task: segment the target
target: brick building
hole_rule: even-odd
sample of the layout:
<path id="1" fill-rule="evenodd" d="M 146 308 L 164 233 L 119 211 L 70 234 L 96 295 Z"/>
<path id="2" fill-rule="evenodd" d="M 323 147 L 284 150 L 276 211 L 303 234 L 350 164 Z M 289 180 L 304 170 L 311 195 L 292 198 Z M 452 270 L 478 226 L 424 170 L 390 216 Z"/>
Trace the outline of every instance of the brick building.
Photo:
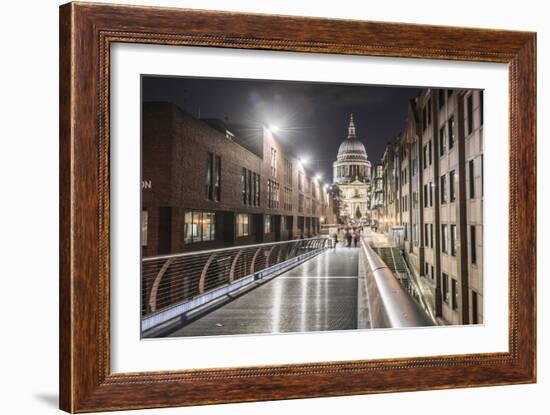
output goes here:
<path id="1" fill-rule="evenodd" d="M 142 114 L 142 222 L 141 239 L 143 256 L 148 256 L 292 239 L 318 235 L 321 219 L 326 216 L 328 201 L 325 188 L 307 172 L 297 159 L 288 153 L 267 128 L 246 129 L 216 120 L 200 120 L 182 110 L 172 103 L 143 103 Z"/>
<path id="2" fill-rule="evenodd" d="M 406 257 L 436 315 L 451 324 L 479 323 L 483 321 L 482 299 L 483 295 L 483 251 L 482 246 L 483 214 L 483 92 L 475 90 L 427 89 L 411 102 L 403 131 L 395 142 L 388 145 L 383 157 L 383 196 L 384 202 L 382 228 L 393 236 L 399 235 Z"/>

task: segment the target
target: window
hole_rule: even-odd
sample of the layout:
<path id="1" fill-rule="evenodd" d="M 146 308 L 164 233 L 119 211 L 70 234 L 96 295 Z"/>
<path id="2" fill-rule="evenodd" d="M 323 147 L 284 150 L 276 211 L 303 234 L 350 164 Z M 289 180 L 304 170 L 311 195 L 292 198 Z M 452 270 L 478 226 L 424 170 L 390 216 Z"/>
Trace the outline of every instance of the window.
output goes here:
<path id="1" fill-rule="evenodd" d="M 304 209 L 304 196 L 303 194 L 299 194 L 298 197 L 298 212 L 303 213 Z"/>
<path id="2" fill-rule="evenodd" d="M 434 246 L 434 229 L 433 224 L 430 224 L 430 247 L 433 248 Z M 432 273 L 433 275 L 433 272 Z"/>
<path id="3" fill-rule="evenodd" d="M 424 224 L 424 245 L 425 247 L 429 247 L 429 224 Z"/>
<path id="4" fill-rule="evenodd" d="M 452 301 L 452 308 L 453 310 L 457 310 L 458 308 L 458 289 L 457 282 L 455 279 L 451 278 L 451 289 L 452 293 L 451 297 Z"/>
<path id="5" fill-rule="evenodd" d="M 248 198 L 247 199 L 247 203 L 248 205 L 252 205 L 252 199 L 253 201 L 252 192 L 252 187 L 253 189 L 252 180 L 252 173 L 249 169 L 247 172 L 247 194 Z"/>
<path id="6" fill-rule="evenodd" d="M 213 200 L 213 157 L 214 157 L 213 153 L 207 153 L 206 174 L 206 198 L 209 200 Z"/>
<path id="7" fill-rule="evenodd" d="M 254 206 L 260 207 L 260 175 L 255 173 L 254 174 L 255 181 L 254 192 Z"/>
<path id="8" fill-rule="evenodd" d="M 298 189 L 301 191 L 303 191 L 303 173 L 304 172 L 300 171 L 298 173 Z"/>
<path id="9" fill-rule="evenodd" d="M 290 188 L 286 188 L 285 186 L 284 190 L 283 201 L 283 209 L 291 211 L 292 209 L 292 189 Z"/>
<path id="10" fill-rule="evenodd" d="M 470 255 L 472 265 L 477 263 L 476 240 L 476 226 L 471 224 L 470 229 Z"/>
<path id="11" fill-rule="evenodd" d="M 445 94 L 443 89 L 439 89 L 438 92 L 439 109 L 440 109 L 444 106 L 445 102 Z"/>
<path id="12" fill-rule="evenodd" d="M 454 170 L 453 170 L 449 172 L 449 181 L 450 199 L 450 203 L 455 202 L 456 198 L 456 192 L 455 187 L 456 189 L 455 182 L 456 176 Z"/>
<path id="13" fill-rule="evenodd" d="M 279 189 L 279 185 L 278 183 L 271 180 L 268 180 L 268 207 L 274 209 L 279 209 L 280 194 Z"/>
<path id="14" fill-rule="evenodd" d="M 424 203 L 424 207 L 427 208 L 428 206 L 428 184 L 425 184 L 424 187 L 423 199 Z"/>
<path id="15" fill-rule="evenodd" d="M 216 224 L 214 212 L 192 211 L 187 211 L 185 214 L 184 237 L 184 243 L 190 243 L 214 240 L 215 238 L 215 230 Z"/>
<path id="16" fill-rule="evenodd" d="M 144 209 L 141 213 L 141 244 L 143 247 L 147 246 L 148 238 L 148 212 Z"/>
<path id="17" fill-rule="evenodd" d="M 241 180 L 242 190 L 242 202 L 244 205 L 257 207 L 260 206 L 260 176 L 257 174 L 243 167 Z"/>
<path id="18" fill-rule="evenodd" d="M 292 185 L 292 164 L 289 160 L 285 158 L 284 160 L 285 168 L 285 183 L 289 185 Z"/>
<path id="19" fill-rule="evenodd" d="M 246 214 L 237 214 L 236 218 L 237 232 L 237 237 L 248 236 L 250 233 L 250 215 Z"/>
<path id="20" fill-rule="evenodd" d="M 451 97 L 454 91 L 452 89 L 448 89 L 447 92 L 447 97 Z"/>
<path id="21" fill-rule="evenodd" d="M 272 231 L 272 216 L 270 215 L 265 215 L 264 218 L 264 233 L 271 233 Z"/>
<path id="22" fill-rule="evenodd" d="M 454 130 L 454 117 L 450 117 L 448 121 L 447 128 L 448 126 L 448 145 L 450 151 L 453 148 L 455 139 Z"/>
<path id="23" fill-rule="evenodd" d="M 456 256 L 457 252 L 457 239 L 456 226 L 455 224 L 451 224 L 450 226 L 451 246 L 451 254 L 452 256 Z"/>
<path id="24" fill-rule="evenodd" d="M 449 301 L 449 293 L 448 280 L 448 276 L 446 273 L 442 273 L 442 292 L 443 302 L 444 300 L 447 304 Z"/>
<path id="25" fill-rule="evenodd" d="M 441 127 L 439 130 L 439 144 L 440 156 L 442 156 L 444 155 L 446 151 L 445 134 L 445 127 Z"/>
<path id="26" fill-rule="evenodd" d="M 428 143 L 428 151 L 429 161 L 429 165 L 432 165 L 432 142 L 431 139 Z"/>
<path id="27" fill-rule="evenodd" d="M 474 291 L 472 291 L 472 296 L 471 294 L 472 302 L 472 324 L 477 324 L 479 323 L 478 310 L 478 294 Z"/>
<path id="28" fill-rule="evenodd" d="M 431 279 L 433 280 L 435 275 L 434 272 L 434 267 L 432 264 L 431 269 Z"/>
<path id="29" fill-rule="evenodd" d="M 484 120 L 484 93 L 485 92 L 481 91 L 479 93 L 479 97 L 480 103 L 479 101 L 480 120 L 480 126 L 483 126 Z"/>
<path id="30" fill-rule="evenodd" d="M 429 185 L 429 203 L 430 207 L 433 207 L 433 182 L 430 182 Z"/>
<path id="31" fill-rule="evenodd" d="M 423 146 L 423 168 L 426 169 L 428 165 L 428 146 L 427 144 Z"/>
<path id="32" fill-rule="evenodd" d="M 428 262 L 425 262 L 425 266 L 424 275 L 427 277 L 429 274 L 429 266 Z"/>
<path id="33" fill-rule="evenodd" d="M 221 199 L 221 157 L 217 156 L 216 156 L 215 160 L 214 171 L 214 187 L 213 191 L 214 201 L 220 201 Z"/>
<path id="34" fill-rule="evenodd" d="M 440 192 L 441 204 L 445 204 L 447 201 L 446 182 L 446 176 L 444 175 L 440 177 Z"/>
<path id="35" fill-rule="evenodd" d="M 242 204 L 246 205 L 247 203 L 247 169 L 243 168 L 242 170 L 241 181 Z"/>
<path id="36" fill-rule="evenodd" d="M 472 133 L 473 129 L 473 98 L 472 94 L 470 94 L 467 99 L 467 133 L 468 135 Z"/>
<path id="37" fill-rule="evenodd" d="M 448 225 L 444 224 L 442 225 L 441 226 L 441 249 L 443 253 L 447 253 L 448 251 L 448 243 L 447 226 Z"/>
<path id="38" fill-rule="evenodd" d="M 277 177 L 277 164 L 278 160 L 277 155 L 277 151 L 275 148 L 271 147 L 271 176 L 273 177 Z"/>
<path id="39" fill-rule="evenodd" d="M 469 195 L 470 199 L 475 197 L 475 186 L 474 165 L 474 160 L 470 160 L 469 163 L 468 167 L 469 173 Z"/>
<path id="40" fill-rule="evenodd" d="M 431 107 L 432 109 L 431 103 L 431 99 L 429 99 L 427 104 L 428 124 L 428 125 L 431 124 Z"/>
<path id="41" fill-rule="evenodd" d="M 416 223 L 413 224 L 413 230 L 412 228 L 413 234 L 413 241 L 415 245 L 418 245 L 418 228 Z"/>

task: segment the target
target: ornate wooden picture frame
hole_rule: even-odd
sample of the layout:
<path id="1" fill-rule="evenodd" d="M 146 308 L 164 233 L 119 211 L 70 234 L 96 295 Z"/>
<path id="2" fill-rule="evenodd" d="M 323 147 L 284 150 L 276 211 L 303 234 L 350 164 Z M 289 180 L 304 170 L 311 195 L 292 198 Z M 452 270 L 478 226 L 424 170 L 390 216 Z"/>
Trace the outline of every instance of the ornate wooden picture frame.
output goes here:
<path id="1" fill-rule="evenodd" d="M 536 381 L 536 34 L 524 32 L 277 16 L 99 4 L 70 3 L 60 7 L 60 408 L 69 412 L 83 412 L 328 396 L 526 383 Z M 271 366 L 133 373 L 112 373 L 110 369 L 110 193 L 109 136 L 110 47 L 116 43 L 130 43 L 286 51 L 503 63 L 509 66 L 509 162 L 510 166 L 509 195 L 509 352 L 356 361 L 316 362 Z"/>

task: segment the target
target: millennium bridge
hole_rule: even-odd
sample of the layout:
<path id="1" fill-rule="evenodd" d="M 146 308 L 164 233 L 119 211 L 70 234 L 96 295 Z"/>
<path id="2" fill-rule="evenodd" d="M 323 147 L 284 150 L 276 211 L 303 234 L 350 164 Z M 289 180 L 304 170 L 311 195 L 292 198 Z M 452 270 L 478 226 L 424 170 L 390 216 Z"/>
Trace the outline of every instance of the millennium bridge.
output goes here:
<path id="1" fill-rule="evenodd" d="M 355 247 L 348 247 L 325 236 L 313 238 L 142 258 L 141 328 L 143 338 L 298 332 L 425 326 L 436 325 L 438 320 L 430 313 L 429 297 L 408 265 L 399 248 L 392 245 L 384 235 L 368 230 Z"/>

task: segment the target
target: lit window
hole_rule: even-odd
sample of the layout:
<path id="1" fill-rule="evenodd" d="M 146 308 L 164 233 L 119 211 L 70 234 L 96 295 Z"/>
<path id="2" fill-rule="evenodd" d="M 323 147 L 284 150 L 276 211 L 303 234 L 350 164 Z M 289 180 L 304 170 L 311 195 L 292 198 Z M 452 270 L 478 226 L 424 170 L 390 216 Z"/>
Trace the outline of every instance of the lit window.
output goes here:
<path id="1" fill-rule="evenodd" d="M 450 200 L 450 202 L 454 202 L 456 200 L 455 181 L 456 178 L 455 171 L 453 170 L 449 172 Z"/>
<path id="2" fill-rule="evenodd" d="M 449 289 L 448 285 L 449 281 L 448 280 L 448 276 L 446 273 L 442 273 L 442 292 L 443 302 L 444 300 L 447 304 L 449 301 Z"/>
<path id="3" fill-rule="evenodd" d="M 264 218 L 264 233 L 271 233 L 272 231 L 272 219 L 271 215 L 265 215 Z"/>
<path id="4" fill-rule="evenodd" d="M 451 247 L 451 254 L 452 256 L 456 256 L 457 252 L 456 250 L 457 246 L 457 241 L 456 226 L 457 225 L 454 224 L 450 225 Z"/>
<path id="5" fill-rule="evenodd" d="M 250 232 L 250 216 L 247 214 L 237 214 L 236 218 L 237 232 L 237 236 L 240 237 L 244 236 L 248 236 Z"/>
<path id="6" fill-rule="evenodd" d="M 184 243 L 190 243 L 214 240 L 215 238 L 215 213 L 211 212 L 189 211 L 185 213 Z"/>
<path id="7" fill-rule="evenodd" d="M 455 279 L 451 279 L 452 283 L 451 289 L 452 291 L 452 308 L 453 310 L 457 310 L 458 308 L 458 295 L 459 295 L 457 282 Z"/>
<path id="8" fill-rule="evenodd" d="M 143 246 L 147 246 L 148 236 L 148 212 L 145 210 L 141 212 L 141 245 Z"/>
<path id="9" fill-rule="evenodd" d="M 441 224 L 441 249 L 443 253 L 447 253 L 448 251 L 448 240 L 447 229 L 447 225 L 443 224 L 442 226 Z"/>

